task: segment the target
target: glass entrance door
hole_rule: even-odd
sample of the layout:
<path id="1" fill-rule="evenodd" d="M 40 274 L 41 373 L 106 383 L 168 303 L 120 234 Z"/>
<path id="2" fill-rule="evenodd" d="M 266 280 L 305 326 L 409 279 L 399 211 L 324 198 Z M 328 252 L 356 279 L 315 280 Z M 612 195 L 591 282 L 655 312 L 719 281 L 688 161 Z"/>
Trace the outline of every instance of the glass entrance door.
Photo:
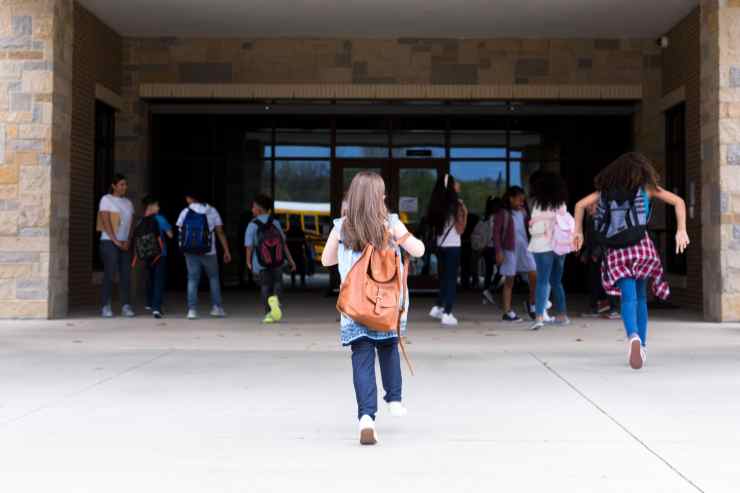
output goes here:
<path id="1" fill-rule="evenodd" d="M 436 159 L 355 159 L 335 161 L 332 174 L 332 217 L 340 217 L 342 200 L 354 176 L 361 171 L 371 171 L 381 174 L 386 184 L 386 201 L 389 211 L 397 214 L 411 232 L 422 239 L 424 235 L 426 211 L 438 176 L 447 172 L 448 165 L 446 160 Z M 429 269 L 425 267 L 425 259 L 413 259 L 409 275 L 409 286 L 413 289 L 431 289 L 436 287 L 437 282 L 429 274 Z"/>

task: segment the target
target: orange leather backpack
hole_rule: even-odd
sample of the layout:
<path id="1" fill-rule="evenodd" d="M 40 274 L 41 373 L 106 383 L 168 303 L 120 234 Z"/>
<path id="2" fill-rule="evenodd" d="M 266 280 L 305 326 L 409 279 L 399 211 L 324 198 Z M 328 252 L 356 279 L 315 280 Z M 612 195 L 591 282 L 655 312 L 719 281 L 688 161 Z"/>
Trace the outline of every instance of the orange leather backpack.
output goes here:
<path id="1" fill-rule="evenodd" d="M 374 330 L 382 332 L 396 331 L 405 360 L 412 374 L 413 369 L 406 353 L 400 331 L 401 317 L 405 310 L 405 302 L 401 303 L 408 295 L 407 279 L 409 266 L 408 258 L 403 261 L 404 268 L 401 272 L 401 261 L 394 248 L 377 249 L 368 243 L 360 257 L 350 270 L 341 285 L 337 305 L 337 310 L 353 320 Z M 398 245 L 402 244 L 411 234 L 407 234 L 397 241 Z"/>

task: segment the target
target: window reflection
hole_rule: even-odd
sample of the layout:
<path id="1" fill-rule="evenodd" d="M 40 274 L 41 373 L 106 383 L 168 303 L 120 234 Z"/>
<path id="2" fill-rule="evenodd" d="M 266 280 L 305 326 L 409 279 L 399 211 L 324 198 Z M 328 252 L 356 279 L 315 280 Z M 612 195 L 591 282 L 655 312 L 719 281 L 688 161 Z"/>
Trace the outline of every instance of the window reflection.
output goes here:
<path id="1" fill-rule="evenodd" d="M 275 199 L 282 201 L 321 203 L 329 203 L 330 197 L 330 174 L 331 166 L 329 161 L 283 160 L 275 160 Z"/>
<path id="2" fill-rule="evenodd" d="M 479 214 L 484 214 L 486 201 L 489 196 L 502 196 L 505 192 L 507 187 L 506 166 L 506 161 L 451 161 L 450 166 L 450 172 L 461 185 L 461 197 L 470 211 Z"/>

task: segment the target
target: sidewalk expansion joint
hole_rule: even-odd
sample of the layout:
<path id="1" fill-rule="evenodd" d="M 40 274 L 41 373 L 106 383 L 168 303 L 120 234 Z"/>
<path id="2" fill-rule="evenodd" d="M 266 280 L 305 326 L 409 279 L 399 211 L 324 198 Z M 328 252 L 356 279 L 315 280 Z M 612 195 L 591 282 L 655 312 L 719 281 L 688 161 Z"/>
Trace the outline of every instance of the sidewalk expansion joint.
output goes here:
<path id="1" fill-rule="evenodd" d="M 630 430 L 623 424 L 598 404 L 546 362 L 541 359 L 535 354 L 530 352 L 530 356 L 543 366 L 549 372 L 565 384 L 585 401 L 611 421 L 649 453 L 660 461 L 674 473 L 698 492 L 705 493 L 698 485 L 681 472 L 672 464 Z"/>

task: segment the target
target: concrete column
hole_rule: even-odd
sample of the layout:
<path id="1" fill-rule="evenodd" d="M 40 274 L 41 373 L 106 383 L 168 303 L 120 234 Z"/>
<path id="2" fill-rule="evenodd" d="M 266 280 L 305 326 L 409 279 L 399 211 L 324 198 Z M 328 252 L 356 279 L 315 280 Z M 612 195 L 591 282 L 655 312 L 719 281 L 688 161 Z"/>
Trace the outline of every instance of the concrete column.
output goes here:
<path id="1" fill-rule="evenodd" d="M 703 184 L 702 205 L 703 242 L 704 312 L 707 319 L 715 321 L 740 321 L 740 0 L 701 0 L 702 15 L 701 38 L 702 50 L 701 89 L 702 173 Z"/>
<path id="2" fill-rule="evenodd" d="M 68 232 L 70 167 L 70 127 L 72 68 L 73 19 L 72 0 L 0 0 L 0 318 L 25 317 L 43 318 L 65 316 L 67 309 Z"/>

